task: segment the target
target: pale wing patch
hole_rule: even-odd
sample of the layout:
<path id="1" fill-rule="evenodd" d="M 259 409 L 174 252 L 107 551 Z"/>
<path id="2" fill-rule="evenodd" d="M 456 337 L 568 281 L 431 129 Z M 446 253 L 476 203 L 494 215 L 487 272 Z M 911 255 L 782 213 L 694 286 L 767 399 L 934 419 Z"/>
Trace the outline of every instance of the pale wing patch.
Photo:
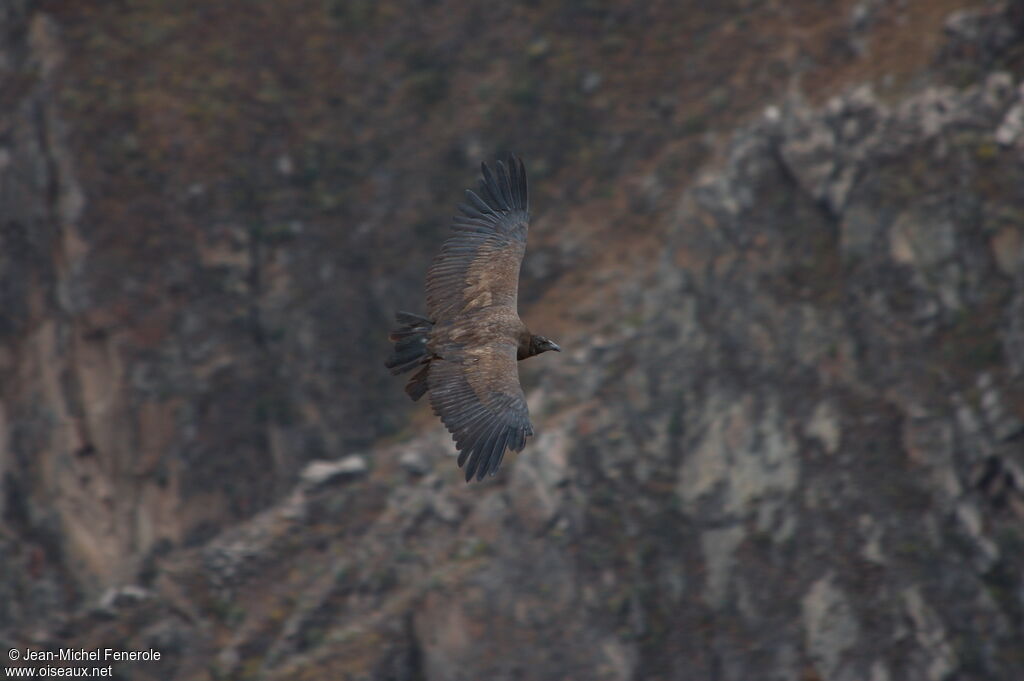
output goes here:
<path id="1" fill-rule="evenodd" d="M 462 309 L 466 311 L 492 305 L 504 305 L 516 309 L 520 264 L 525 252 L 525 245 L 520 242 L 509 242 L 498 248 L 481 249 L 478 257 L 468 266 L 466 274 L 466 285 L 462 292 L 466 303 Z"/>

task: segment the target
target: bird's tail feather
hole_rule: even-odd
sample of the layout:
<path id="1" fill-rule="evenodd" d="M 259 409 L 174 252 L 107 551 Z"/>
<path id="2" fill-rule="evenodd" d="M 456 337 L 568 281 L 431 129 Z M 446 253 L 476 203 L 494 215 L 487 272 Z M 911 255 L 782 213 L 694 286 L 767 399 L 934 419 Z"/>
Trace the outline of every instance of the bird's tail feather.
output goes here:
<path id="1" fill-rule="evenodd" d="M 430 367 L 429 359 L 422 369 L 412 376 L 405 386 L 405 391 L 414 402 L 418 400 L 428 391 L 428 384 L 427 380 Z"/>
<path id="2" fill-rule="evenodd" d="M 396 319 L 400 326 L 391 332 L 389 338 L 394 344 L 394 352 L 384 365 L 395 375 L 404 373 L 422 365 L 426 365 L 412 377 L 406 387 L 406 391 L 415 402 L 427 391 L 427 376 L 430 358 L 427 348 L 427 341 L 433 322 L 426 318 L 406 312 L 397 312 Z"/>

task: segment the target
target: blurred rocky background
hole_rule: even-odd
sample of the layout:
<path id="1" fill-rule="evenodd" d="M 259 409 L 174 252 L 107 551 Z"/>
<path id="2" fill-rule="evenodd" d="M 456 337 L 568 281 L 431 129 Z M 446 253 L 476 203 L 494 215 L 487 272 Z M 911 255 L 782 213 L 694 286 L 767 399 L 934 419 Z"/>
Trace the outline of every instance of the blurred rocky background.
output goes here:
<path id="1" fill-rule="evenodd" d="M 959 0 L 808 0 L 475 2 L 468 0 L 2 0 L 0 25 L 0 647 L 158 649 L 161 662 L 116 664 L 116 679 L 163 679 L 888 681 L 1021 680 L 1024 663 L 1024 3 Z M 519 296 L 525 321 L 566 348 L 520 366 L 538 436 L 484 485 L 462 484 L 449 437 L 382 367 L 393 309 L 422 310 L 422 280 L 462 189 L 475 183 L 478 161 L 520 152 L 531 171 L 534 222 Z"/>

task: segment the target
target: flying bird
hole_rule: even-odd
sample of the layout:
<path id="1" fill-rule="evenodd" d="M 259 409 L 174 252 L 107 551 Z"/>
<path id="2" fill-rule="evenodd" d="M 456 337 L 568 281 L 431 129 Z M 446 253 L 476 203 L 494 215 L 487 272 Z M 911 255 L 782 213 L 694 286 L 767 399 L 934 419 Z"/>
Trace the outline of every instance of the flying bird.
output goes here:
<path id="1" fill-rule="evenodd" d="M 523 390 L 519 382 L 517 361 L 560 347 L 548 338 L 531 333 L 517 314 L 518 278 L 525 251 L 529 220 L 528 186 L 523 161 L 510 155 L 506 164 L 498 160 L 493 171 L 483 162 L 479 191 L 465 190 L 466 202 L 457 206 L 460 214 L 453 218 L 452 233 L 429 268 L 426 281 L 427 317 L 405 312 L 395 313 L 399 327 L 389 335 L 395 351 L 386 363 L 393 376 L 419 368 L 404 387 L 414 402 L 429 391 L 431 406 L 453 437 L 459 453 L 458 465 L 465 468 L 466 481 L 495 474 L 507 450 L 521 451 L 533 431 Z"/>

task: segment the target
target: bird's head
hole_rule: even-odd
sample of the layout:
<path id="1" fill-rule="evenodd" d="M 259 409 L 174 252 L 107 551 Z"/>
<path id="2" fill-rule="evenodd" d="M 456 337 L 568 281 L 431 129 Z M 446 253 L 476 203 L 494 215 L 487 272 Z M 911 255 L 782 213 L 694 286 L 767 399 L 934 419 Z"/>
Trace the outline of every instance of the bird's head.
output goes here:
<path id="1" fill-rule="evenodd" d="M 560 345 L 549 339 L 535 334 L 531 339 L 530 354 L 535 355 L 551 350 L 557 351 L 561 351 Z"/>

